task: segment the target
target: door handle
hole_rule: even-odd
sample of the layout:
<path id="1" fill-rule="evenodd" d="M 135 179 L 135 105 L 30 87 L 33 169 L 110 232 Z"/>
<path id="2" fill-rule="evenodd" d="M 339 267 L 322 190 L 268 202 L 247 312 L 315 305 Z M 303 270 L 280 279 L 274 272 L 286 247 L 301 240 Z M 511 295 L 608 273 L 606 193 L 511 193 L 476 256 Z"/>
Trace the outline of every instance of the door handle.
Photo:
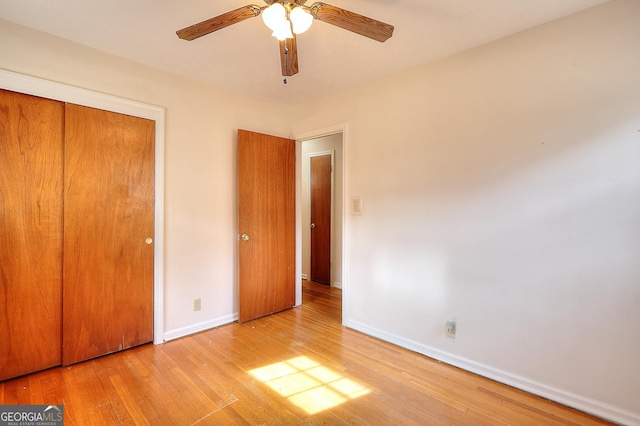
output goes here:
<path id="1" fill-rule="evenodd" d="M 249 236 L 245 233 L 246 234 L 242 234 L 240 237 L 243 241 L 247 241 L 249 240 Z"/>
<path id="2" fill-rule="evenodd" d="M 311 223 L 310 226 L 310 228 L 313 228 L 311 229 L 315 228 L 316 224 L 315 226 L 315 223 Z"/>

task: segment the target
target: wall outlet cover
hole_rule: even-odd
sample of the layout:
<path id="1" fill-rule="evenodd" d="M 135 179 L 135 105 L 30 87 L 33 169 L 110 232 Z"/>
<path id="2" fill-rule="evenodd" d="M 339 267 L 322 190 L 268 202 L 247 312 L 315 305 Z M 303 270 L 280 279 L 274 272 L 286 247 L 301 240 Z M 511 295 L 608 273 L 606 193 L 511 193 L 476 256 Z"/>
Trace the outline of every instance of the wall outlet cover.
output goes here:
<path id="1" fill-rule="evenodd" d="M 456 329 L 456 323 L 452 321 L 447 321 L 446 326 L 446 335 L 447 337 L 455 339 Z"/>

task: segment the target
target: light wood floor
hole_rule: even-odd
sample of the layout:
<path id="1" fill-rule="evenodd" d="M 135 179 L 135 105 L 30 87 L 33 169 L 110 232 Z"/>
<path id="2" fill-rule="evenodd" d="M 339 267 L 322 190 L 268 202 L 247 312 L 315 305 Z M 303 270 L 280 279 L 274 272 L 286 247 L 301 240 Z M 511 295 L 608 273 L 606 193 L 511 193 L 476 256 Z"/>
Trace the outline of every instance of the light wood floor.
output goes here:
<path id="1" fill-rule="evenodd" d="M 0 404 L 65 404 L 65 426 L 136 424 L 161 425 L 220 425 L 235 424 L 258 425 L 435 425 L 439 424 L 578 425 L 607 424 L 585 414 L 460 370 L 340 326 L 341 291 L 305 281 L 303 306 L 244 324 L 234 323 L 157 346 L 146 345 L 67 367 L 55 368 L 0 383 Z"/>

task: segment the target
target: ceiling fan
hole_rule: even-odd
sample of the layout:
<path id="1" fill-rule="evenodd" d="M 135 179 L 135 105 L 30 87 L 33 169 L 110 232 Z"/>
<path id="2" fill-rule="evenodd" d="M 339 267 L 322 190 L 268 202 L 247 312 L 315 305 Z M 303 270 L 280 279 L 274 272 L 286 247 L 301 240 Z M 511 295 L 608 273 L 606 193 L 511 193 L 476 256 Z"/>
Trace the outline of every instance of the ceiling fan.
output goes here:
<path id="1" fill-rule="evenodd" d="M 394 27 L 383 22 L 337 7 L 320 2 L 313 3 L 310 7 L 305 5 L 306 0 L 263 0 L 268 5 L 261 7 L 254 5 L 247 5 L 182 29 L 176 32 L 179 38 L 190 41 L 237 23 L 261 14 L 266 25 L 273 31 L 272 35 L 279 40 L 282 75 L 286 77 L 298 74 L 298 61 L 296 35 L 306 31 L 311 25 L 314 19 L 325 22 L 383 43 L 392 36 Z"/>

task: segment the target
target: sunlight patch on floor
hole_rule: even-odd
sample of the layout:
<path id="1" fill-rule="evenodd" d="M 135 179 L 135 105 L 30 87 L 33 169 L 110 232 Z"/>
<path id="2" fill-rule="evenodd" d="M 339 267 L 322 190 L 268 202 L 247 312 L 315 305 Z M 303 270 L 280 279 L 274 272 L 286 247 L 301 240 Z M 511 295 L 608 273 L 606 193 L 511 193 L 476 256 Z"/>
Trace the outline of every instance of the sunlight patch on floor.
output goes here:
<path id="1" fill-rule="evenodd" d="M 300 356 L 286 361 L 276 363 L 249 371 L 252 376 L 266 384 L 281 395 L 289 399 L 292 403 L 306 411 L 309 415 L 331 408 L 348 401 L 370 393 L 369 389 L 346 377 L 304 356 Z"/>

